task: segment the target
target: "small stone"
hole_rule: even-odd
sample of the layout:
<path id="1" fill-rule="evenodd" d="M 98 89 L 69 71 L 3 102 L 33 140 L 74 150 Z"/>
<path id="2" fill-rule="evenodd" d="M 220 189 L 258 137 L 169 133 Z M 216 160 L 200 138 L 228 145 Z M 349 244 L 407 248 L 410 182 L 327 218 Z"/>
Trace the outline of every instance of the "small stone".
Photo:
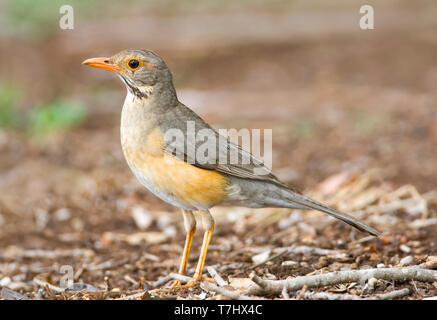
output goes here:
<path id="1" fill-rule="evenodd" d="M 409 253 L 411 252 L 411 248 L 404 244 L 401 244 L 400 246 L 400 250 L 404 252 L 405 253 Z"/>
<path id="2" fill-rule="evenodd" d="M 378 281 L 376 278 L 375 278 L 373 277 L 369 279 L 367 283 L 368 286 L 371 291 L 372 293 L 377 285 Z"/>
<path id="3" fill-rule="evenodd" d="M 291 270 L 299 268 L 299 263 L 295 261 L 289 260 L 290 261 L 286 261 L 282 262 L 281 267 L 286 268 L 284 269 L 289 269 Z"/>
<path id="4" fill-rule="evenodd" d="M 360 265 L 360 270 L 372 269 L 372 266 L 368 265 L 362 265 L 361 267 Z"/>
<path id="5" fill-rule="evenodd" d="M 136 224 L 139 229 L 145 229 L 149 227 L 152 223 L 153 219 L 151 215 L 147 210 L 140 206 L 136 206 L 132 208 L 131 214 Z"/>
<path id="6" fill-rule="evenodd" d="M 114 233 L 110 232 L 106 232 L 102 235 L 101 240 L 102 245 L 107 247 L 113 244 L 117 239 L 116 235 Z"/>
<path id="7" fill-rule="evenodd" d="M 401 262 L 400 261 L 400 260 L 398 255 L 394 255 L 396 256 L 391 257 L 389 262 L 391 263 L 389 264 L 396 265 Z"/>
<path id="8" fill-rule="evenodd" d="M 267 272 L 264 276 L 264 279 L 269 280 L 277 280 L 277 277 L 276 276 L 272 274 Z"/>
<path id="9" fill-rule="evenodd" d="M 84 257 L 89 258 L 93 258 L 95 256 L 95 252 L 93 250 L 89 249 L 84 252 Z"/>
<path id="10" fill-rule="evenodd" d="M 70 287 L 65 290 L 68 291 L 79 291 L 84 290 L 90 292 L 95 292 L 99 291 L 98 289 L 93 286 L 89 284 L 83 283 L 72 283 L 74 284 Z"/>
<path id="11" fill-rule="evenodd" d="M 130 244 L 131 245 L 139 245 L 142 243 L 153 244 L 157 244 L 165 242 L 168 238 L 169 237 L 162 232 L 155 232 L 150 231 L 152 232 L 140 232 L 127 235 L 121 235 L 122 240 L 124 240 Z"/>
<path id="12" fill-rule="evenodd" d="M 76 231 L 81 232 L 79 231 L 83 231 L 84 227 L 84 222 L 79 218 L 73 218 L 71 222 L 72 228 Z"/>
<path id="13" fill-rule="evenodd" d="M 382 263 L 378 263 L 380 264 L 377 264 L 377 268 L 385 268 L 385 264 Z"/>
<path id="14" fill-rule="evenodd" d="M 165 213 L 161 213 L 163 214 L 159 214 L 159 216 L 157 219 L 156 223 L 158 228 L 162 230 L 164 229 L 172 224 L 172 220 L 169 214 Z"/>
<path id="15" fill-rule="evenodd" d="M 206 297 L 206 292 L 203 292 L 197 296 L 200 300 L 204 300 Z"/>
<path id="16" fill-rule="evenodd" d="M 407 256 L 403 258 L 402 258 L 399 263 L 400 266 L 404 266 L 411 265 L 414 263 L 414 259 L 413 256 Z"/>
<path id="17" fill-rule="evenodd" d="M 278 227 L 282 229 L 284 229 L 289 227 L 301 221 L 302 220 L 302 216 L 300 212 L 298 211 L 293 211 L 288 218 L 281 219 L 278 223 Z"/>
<path id="18" fill-rule="evenodd" d="M 64 221 L 68 220 L 71 216 L 71 215 L 70 211 L 66 208 L 61 208 L 54 212 L 54 216 L 57 221 Z"/>
<path id="19" fill-rule="evenodd" d="M 259 254 L 256 255 L 252 257 L 252 261 L 256 264 L 259 264 L 265 262 L 269 257 L 271 252 L 270 248 L 269 250 L 264 251 Z"/>
<path id="20" fill-rule="evenodd" d="M 322 268 L 328 266 L 329 264 L 328 258 L 325 256 L 321 256 L 319 259 L 318 264 L 318 268 Z"/>
<path id="21" fill-rule="evenodd" d="M 229 285 L 234 288 L 236 289 L 243 288 L 247 288 L 252 284 L 253 284 L 252 280 L 251 280 L 248 278 L 235 278 L 229 277 Z"/>
<path id="22" fill-rule="evenodd" d="M 171 225 L 169 226 L 164 228 L 163 231 L 164 234 L 170 237 L 174 237 L 177 233 L 177 230 L 175 226 Z"/>
<path id="23" fill-rule="evenodd" d="M 11 278 L 9 277 L 5 277 L 1 279 L 0 282 L 0 286 L 3 286 L 1 287 L 9 285 L 11 282 Z"/>

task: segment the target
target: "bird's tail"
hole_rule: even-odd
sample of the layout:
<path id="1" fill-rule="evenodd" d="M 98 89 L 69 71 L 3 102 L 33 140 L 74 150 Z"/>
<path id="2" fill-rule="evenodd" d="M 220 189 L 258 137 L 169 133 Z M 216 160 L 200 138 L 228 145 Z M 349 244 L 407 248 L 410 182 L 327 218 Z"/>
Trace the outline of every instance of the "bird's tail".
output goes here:
<path id="1" fill-rule="evenodd" d="M 291 190 L 288 190 L 287 195 L 287 200 L 290 201 L 290 206 L 298 204 L 300 206 L 306 209 L 312 209 L 317 210 L 323 212 L 340 220 L 356 228 L 361 231 L 366 232 L 370 234 L 378 237 L 381 233 L 357 219 L 347 214 L 338 211 L 325 205 L 310 198 L 295 192 Z"/>

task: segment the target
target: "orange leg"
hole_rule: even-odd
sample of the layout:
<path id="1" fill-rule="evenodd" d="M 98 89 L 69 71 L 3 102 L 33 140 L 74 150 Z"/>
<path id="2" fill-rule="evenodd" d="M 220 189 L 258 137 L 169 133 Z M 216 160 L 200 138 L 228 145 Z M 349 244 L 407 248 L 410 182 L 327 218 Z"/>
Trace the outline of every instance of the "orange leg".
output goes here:
<path id="1" fill-rule="evenodd" d="M 185 243 L 184 250 L 178 273 L 182 275 L 184 275 L 186 271 L 186 267 L 188 262 L 189 255 L 195 231 L 195 228 L 192 229 L 192 230 L 187 233 Z"/>
<path id="2" fill-rule="evenodd" d="M 206 230 L 205 232 L 199 258 L 195 273 L 192 278 L 187 284 L 182 287 L 186 288 L 193 287 L 198 281 L 203 280 L 211 281 L 211 279 L 202 278 L 202 273 L 206 258 L 208 247 L 213 233 L 214 227 L 214 221 L 212 217 L 208 211 L 205 211 L 203 217 L 204 226 Z"/>
<path id="3" fill-rule="evenodd" d="M 196 229 L 196 222 L 194 216 L 191 211 L 186 210 L 182 210 L 184 216 L 184 220 L 185 228 L 187 232 L 182 258 L 179 269 L 178 274 L 185 275 L 187 265 L 190 251 L 193 239 Z M 181 281 L 177 280 L 170 285 L 170 288 L 181 285 Z"/>

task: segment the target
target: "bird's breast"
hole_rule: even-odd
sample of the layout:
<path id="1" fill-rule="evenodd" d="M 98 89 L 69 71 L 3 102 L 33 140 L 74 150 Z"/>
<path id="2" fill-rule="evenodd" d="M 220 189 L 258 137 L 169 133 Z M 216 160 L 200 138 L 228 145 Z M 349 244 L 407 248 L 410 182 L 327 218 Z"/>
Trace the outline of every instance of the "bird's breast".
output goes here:
<path id="1" fill-rule="evenodd" d="M 141 106 L 134 103 L 128 97 L 123 107 L 121 125 L 121 142 L 124 155 L 130 168 L 139 181 L 154 194 L 164 200 L 178 207 L 190 210 L 205 210 L 223 201 L 226 197 L 226 189 L 229 180 L 217 171 L 199 168 L 183 161 L 165 152 L 165 143 L 164 134 L 157 120 Z"/>

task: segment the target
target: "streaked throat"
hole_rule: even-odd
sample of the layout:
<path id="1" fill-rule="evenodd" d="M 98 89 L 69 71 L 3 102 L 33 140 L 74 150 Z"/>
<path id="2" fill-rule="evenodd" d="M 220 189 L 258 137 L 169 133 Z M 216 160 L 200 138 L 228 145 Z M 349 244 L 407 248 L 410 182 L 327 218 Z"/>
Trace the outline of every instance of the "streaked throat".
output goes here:
<path id="1" fill-rule="evenodd" d="M 120 74 L 118 74 L 118 75 L 125 85 L 127 89 L 131 94 L 137 98 L 142 99 L 146 99 L 150 97 L 153 91 L 153 87 L 151 86 L 138 86 L 130 79 Z"/>

